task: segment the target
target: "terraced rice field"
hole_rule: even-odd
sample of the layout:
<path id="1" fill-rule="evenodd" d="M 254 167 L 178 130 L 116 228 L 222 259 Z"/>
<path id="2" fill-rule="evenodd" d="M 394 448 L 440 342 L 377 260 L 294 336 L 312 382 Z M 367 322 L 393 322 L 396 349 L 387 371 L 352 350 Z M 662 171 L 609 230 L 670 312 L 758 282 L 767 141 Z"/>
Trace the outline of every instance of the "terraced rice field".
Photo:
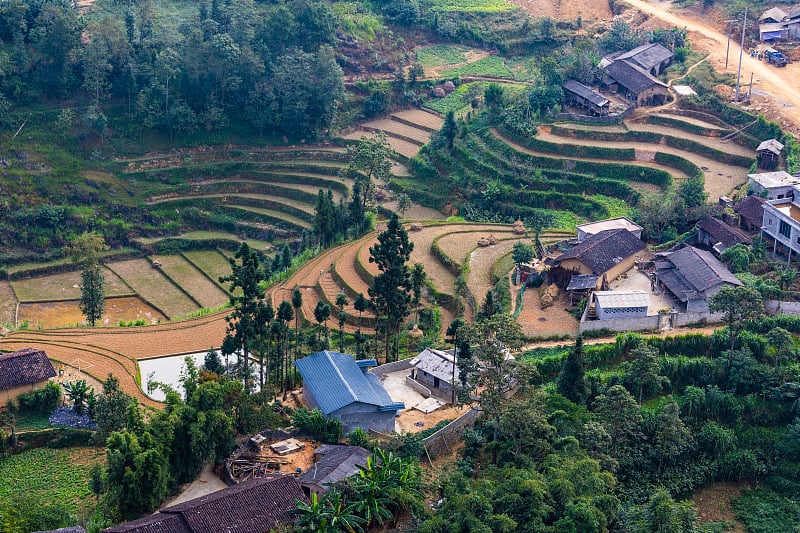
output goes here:
<path id="1" fill-rule="evenodd" d="M 170 319 L 187 315 L 202 307 L 185 294 L 165 277 L 145 259 L 135 259 L 126 261 L 112 263 L 107 265 L 146 301 L 165 315 Z"/>
<path id="2" fill-rule="evenodd" d="M 192 296 L 198 302 L 205 308 L 217 308 L 228 303 L 229 297 L 227 293 L 192 264 L 183 257 L 175 255 L 171 256 L 160 256 L 156 259 L 161 262 L 160 270 Z"/>
<path id="3" fill-rule="evenodd" d="M 403 156 L 410 158 L 414 157 L 418 152 L 420 147 L 429 141 L 431 132 L 440 129 L 443 120 L 435 114 L 419 110 L 408 110 L 392 114 L 389 118 L 376 119 L 362 123 L 357 130 L 344 134 L 343 138 L 357 140 L 364 136 L 370 137 L 374 132 L 382 131 L 387 134 L 387 139 L 392 149 Z"/>
<path id="4" fill-rule="evenodd" d="M 219 278 L 231 275 L 231 266 L 227 257 L 217 250 L 206 250 L 204 251 L 187 251 L 182 254 L 185 258 L 212 280 L 227 291 L 227 287 L 219 282 Z"/>
<path id="5" fill-rule="evenodd" d="M 27 322 L 30 327 L 55 328 L 69 327 L 86 323 L 86 319 L 80 309 L 77 300 L 69 300 L 67 301 L 33 302 L 20 304 L 17 315 L 17 323 Z M 103 317 L 98 322 L 97 326 L 112 326 L 124 321 L 144 320 L 148 325 L 168 320 L 165 315 L 148 304 L 138 296 L 124 296 L 120 297 L 107 298 Z"/>
<path id="6" fill-rule="evenodd" d="M 43 302 L 57 300 L 78 300 L 80 295 L 81 271 L 74 271 L 65 273 L 11 281 L 10 284 L 14 291 L 17 298 L 20 302 Z M 105 281 L 106 296 L 130 296 L 136 293 L 129 287 L 114 273 L 107 268 L 103 268 L 103 274 Z"/>

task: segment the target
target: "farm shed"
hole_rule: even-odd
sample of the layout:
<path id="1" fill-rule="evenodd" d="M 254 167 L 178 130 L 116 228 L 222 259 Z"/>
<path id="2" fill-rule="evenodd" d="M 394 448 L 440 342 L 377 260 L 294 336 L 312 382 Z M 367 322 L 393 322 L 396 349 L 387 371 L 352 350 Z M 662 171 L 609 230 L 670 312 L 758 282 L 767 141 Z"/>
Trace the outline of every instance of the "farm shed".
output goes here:
<path id="1" fill-rule="evenodd" d="M 651 106 L 662 105 L 668 100 L 668 86 L 637 65 L 625 60 L 615 60 L 605 67 L 606 78 L 603 82 L 613 90 L 617 89 L 624 93 L 631 101 L 640 106 Z"/>
<path id="2" fill-rule="evenodd" d="M 592 113 L 596 115 L 604 115 L 608 114 L 610 106 L 610 101 L 604 97 L 598 92 L 587 86 L 575 80 L 569 79 L 563 83 L 562 87 L 564 91 L 566 102 L 587 109 Z"/>
<path id="3" fill-rule="evenodd" d="M 786 25 L 783 23 L 759 23 L 759 40 L 762 42 L 770 41 L 785 37 L 786 33 Z"/>
<path id="4" fill-rule="evenodd" d="M 395 421 L 398 411 L 405 408 L 405 404 L 393 402 L 382 385 L 379 378 L 367 370 L 377 364 L 374 359 L 356 361 L 353 356 L 325 350 L 299 360 L 295 364 L 303 379 L 303 398 L 310 408 L 319 409 L 326 418 L 336 418 L 342 422 L 342 429 L 345 434 L 357 428 L 388 433 L 395 430 Z"/>
<path id="5" fill-rule="evenodd" d="M 426 348 L 411 360 L 411 373 L 410 377 L 430 390 L 432 395 L 450 402 L 453 397 L 453 381 L 459 379 L 459 372 L 457 366 L 454 370 L 454 359 L 452 353 Z"/>
<path id="6" fill-rule="evenodd" d="M 624 217 L 619 217 L 581 224 L 576 226 L 578 236 L 577 239 L 580 244 L 587 236 L 596 234 L 602 231 L 616 229 L 626 229 L 640 239 L 643 230 L 642 226 L 638 225 L 628 218 Z"/>
<path id="7" fill-rule="evenodd" d="M 616 278 L 633 267 L 638 253 L 646 249 L 646 244 L 627 229 L 614 229 L 602 231 L 587 237 L 581 242 L 563 253 L 551 263 L 551 280 L 562 279 L 564 287 L 573 274 L 592 274 L 599 277 L 595 288 L 600 288 L 610 280 Z"/>
<path id="8" fill-rule="evenodd" d="M 233 531 L 246 532 L 265 531 L 290 529 L 296 518 L 288 512 L 296 507 L 295 500 L 310 503 L 297 481 L 293 477 L 276 474 L 269 476 L 249 480 L 207 495 L 165 508 L 152 515 L 104 529 L 103 533 L 213 533 Z"/>
<path id="9" fill-rule="evenodd" d="M 627 52 L 620 54 L 613 58 L 614 61 L 626 61 L 640 68 L 653 76 L 658 76 L 664 68 L 669 65 L 674 55 L 670 50 L 658 43 L 650 43 L 635 48 Z"/>
<path id="10" fill-rule="evenodd" d="M 758 164 L 759 168 L 768 169 L 774 169 L 777 165 L 779 161 L 781 152 L 785 146 L 775 139 L 770 139 L 760 143 L 756 150 L 758 155 Z"/>
<path id="11" fill-rule="evenodd" d="M 315 462 L 313 466 L 299 475 L 297 479 L 306 495 L 310 497 L 310 493 L 322 494 L 328 491 L 329 485 L 341 481 L 358 473 L 360 467 L 366 466 L 368 457 L 372 454 L 367 450 L 358 446 L 332 445 L 325 444 L 315 450 Z"/>
<path id="12" fill-rule="evenodd" d="M 566 289 L 570 296 L 570 305 L 573 305 L 576 297 L 582 298 L 588 296 L 590 291 L 596 288 L 598 281 L 598 276 L 591 274 L 576 274 L 571 277 L 567 286 Z"/>
<path id="13" fill-rule="evenodd" d="M 699 244 L 709 247 L 718 255 L 723 253 L 727 249 L 737 244 L 751 244 L 751 238 L 741 230 L 730 226 L 717 218 L 707 217 L 694 224 L 698 231 L 697 239 Z"/>
<path id="14" fill-rule="evenodd" d="M 669 291 L 680 302 L 686 307 L 685 312 L 693 312 L 708 313 L 708 299 L 718 292 L 723 286 L 739 286 L 744 285 L 726 267 L 709 252 L 688 246 L 677 251 L 662 254 L 663 259 L 656 261 L 656 279 L 660 287 Z"/>
<path id="15" fill-rule="evenodd" d="M 793 198 L 793 185 L 800 183 L 800 178 L 794 176 L 784 171 L 777 171 L 768 173 L 748 174 L 749 181 L 748 186 L 749 191 L 756 196 L 761 196 L 771 200 L 787 198 Z"/>
<path id="16" fill-rule="evenodd" d="M 764 12 L 758 19 L 759 23 L 779 23 L 784 21 L 787 17 L 787 13 L 783 10 L 777 7 L 773 7 Z"/>
<path id="17" fill-rule="evenodd" d="M 614 291 L 597 291 L 593 293 L 593 298 L 598 319 L 605 320 L 619 318 L 624 318 L 643 317 L 647 316 L 647 310 L 649 303 L 649 296 L 646 292 L 639 290 L 616 290 Z"/>
<path id="18" fill-rule="evenodd" d="M 56 376 L 56 371 L 44 351 L 32 348 L 27 348 L 14 352 L 0 354 L 0 403 L 5 404 L 9 399 L 14 399 L 21 394 L 40 388 L 51 378 Z"/>
<path id="19" fill-rule="evenodd" d="M 790 10 L 784 22 L 786 29 L 786 37 L 790 39 L 797 39 L 800 35 L 800 5 L 797 5 Z"/>
<path id="20" fill-rule="evenodd" d="M 739 224 L 742 229 L 749 232 L 754 232 L 760 229 L 763 223 L 764 209 L 764 204 L 766 200 L 757 196 L 748 196 L 734 206 L 734 210 L 739 216 Z"/>

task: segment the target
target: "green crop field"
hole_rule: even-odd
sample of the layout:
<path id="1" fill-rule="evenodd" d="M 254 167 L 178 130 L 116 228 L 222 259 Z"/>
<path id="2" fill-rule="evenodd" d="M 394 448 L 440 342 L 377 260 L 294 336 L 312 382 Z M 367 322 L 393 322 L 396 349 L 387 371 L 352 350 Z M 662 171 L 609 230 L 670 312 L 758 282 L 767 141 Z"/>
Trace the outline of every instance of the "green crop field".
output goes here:
<path id="1" fill-rule="evenodd" d="M 440 1 L 429 3 L 424 6 L 432 11 L 450 13 L 497 13 L 515 10 L 517 8 L 512 4 L 503 0 L 449 0 L 445 1 Z"/>
<path id="2" fill-rule="evenodd" d="M 137 259 L 113 263 L 108 266 L 130 285 L 142 298 L 162 312 L 169 318 L 186 315 L 197 310 L 198 306 L 163 275 L 158 269 L 153 267 L 147 259 Z"/>
<path id="3" fill-rule="evenodd" d="M 447 77 L 464 76 L 483 76 L 512 79 L 514 75 L 505 64 L 504 59 L 498 56 L 488 56 L 477 61 L 455 68 L 442 70 L 441 74 Z"/>
<path id="4" fill-rule="evenodd" d="M 185 233 L 175 238 L 179 238 L 183 240 L 194 241 L 204 241 L 227 240 L 239 244 L 246 242 L 252 248 L 258 250 L 262 250 L 271 245 L 269 242 L 255 239 L 245 239 L 244 241 L 239 237 L 233 234 L 224 232 L 199 230 Z M 137 238 L 135 241 L 144 245 L 152 245 L 169 238 L 160 237 L 156 238 Z"/>
<path id="5" fill-rule="evenodd" d="M 469 109 L 470 103 L 467 96 L 469 93 L 470 86 L 483 86 L 479 81 L 475 83 L 463 84 L 457 87 L 455 91 L 443 98 L 427 100 L 423 106 L 443 115 L 452 110 L 457 115 Z M 479 92 L 482 93 L 482 88 Z"/>
<path id="6" fill-rule="evenodd" d="M 465 52 L 471 49 L 466 46 L 458 45 L 438 44 L 418 49 L 416 52 L 417 59 L 420 64 L 425 67 L 430 67 L 450 65 L 460 63 L 466 60 Z"/>
<path id="7" fill-rule="evenodd" d="M 56 449 L 39 448 L 1 459 L 0 464 L 0 502 L 9 502 L 22 497 L 31 497 L 38 505 L 59 504 L 66 506 L 73 514 L 77 512 L 83 500 L 91 495 L 88 485 L 89 474 L 92 464 L 104 461 L 104 450 L 97 448 L 86 448 Z"/>
<path id="8" fill-rule="evenodd" d="M 229 299 L 227 293 L 216 284 L 201 274 L 196 267 L 183 257 L 178 255 L 159 256 L 159 260 L 162 264 L 161 270 L 186 291 L 205 308 L 216 308 L 226 304 Z"/>
<path id="9" fill-rule="evenodd" d="M 226 256 L 216 250 L 206 250 L 204 251 L 188 251 L 183 254 L 185 258 L 189 261 L 196 267 L 213 279 L 217 284 L 220 277 L 231 275 L 231 266 Z"/>

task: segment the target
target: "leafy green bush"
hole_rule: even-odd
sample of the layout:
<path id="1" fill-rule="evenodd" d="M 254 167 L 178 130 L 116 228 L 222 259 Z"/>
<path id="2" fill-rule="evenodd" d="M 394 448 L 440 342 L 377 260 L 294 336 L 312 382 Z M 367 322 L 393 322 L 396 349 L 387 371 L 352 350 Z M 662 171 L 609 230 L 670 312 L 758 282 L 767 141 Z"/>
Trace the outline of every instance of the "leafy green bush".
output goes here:
<path id="1" fill-rule="evenodd" d="M 18 397 L 19 409 L 24 413 L 29 413 L 50 414 L 61 402 L 62 394 L 60 385 L 53 381 L 50 381 L 43 387 L 30 392 L 22 394 Z"/>
<path id="2" fill-rule="evenodd" d="M 338 443 L 341 436 L 342 429 L 342 425 L 340 420 L 333 418 L 325 418 L 321 412 L 317 409 L 312 410 L 302 407 L 295 411 L 292 417 L 292 421 L 295 426 L 303 432 L 322 442 L 332 444 Z"/>

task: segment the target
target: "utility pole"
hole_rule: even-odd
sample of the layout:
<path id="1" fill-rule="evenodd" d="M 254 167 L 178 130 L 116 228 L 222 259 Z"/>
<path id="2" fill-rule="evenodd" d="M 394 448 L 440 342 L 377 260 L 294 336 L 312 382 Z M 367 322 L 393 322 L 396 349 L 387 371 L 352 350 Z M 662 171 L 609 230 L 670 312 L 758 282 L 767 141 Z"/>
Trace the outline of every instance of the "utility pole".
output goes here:
<path id="1" fill-rule="evenodd" d="M 739 95 L 740 83 L 741 69 L 743 54 L 745 33 L 747 20 L 747 12 L 748 6 L 746 5 L 745 9 L 740 49 L 740 55 L 737 76 L 736 88 L 735 97 L 735 103 L 739 103 Z"/>
<path id="2" fill-rule="evenodd" d="M 728 69 L 728 64 L 730 44 L 730 40 L 732 28 L 732 24 L 739 21 L 736 19 L 731 19 L 724 22 L 728 23 L 727 41 L 726 54 L 725 69 Z"/>

